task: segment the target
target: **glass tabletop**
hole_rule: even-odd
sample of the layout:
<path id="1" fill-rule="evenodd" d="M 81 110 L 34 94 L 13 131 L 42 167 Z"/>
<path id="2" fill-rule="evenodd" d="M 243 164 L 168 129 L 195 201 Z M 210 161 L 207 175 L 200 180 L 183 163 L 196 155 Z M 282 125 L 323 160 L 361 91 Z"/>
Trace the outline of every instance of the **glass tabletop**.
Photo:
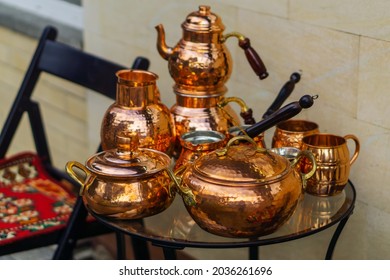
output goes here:
<path id="1" fill-rule="evenodd" d="M 284 242 L 304 237 L 316 233 L 332 226 L 351 215 L 355 204 L 356 193 L 353 184 L 349 181 L 345 188 L 340 194 L 329 197 L 319 197 L 308 194 L 304 194 L 300 200 L 294 213 L 287 222 L 283 225 L 275 232 L 271 234 L 250 239 L 246 238 L 228 238 L 209 233 L 198 226 L 188 213 L 180 196 L 177 195 L 174 201 L 170 207 L 164 211 L 156 215 L 139 220 L 120 220 L 98 215 L 89 211 L 95 218 L 104 224 L 120 232 L 149 241 L 158 246 L 167 246 L 180 249 L 185 247 L 208 248 L 234 248 L 266 245 Z"/>

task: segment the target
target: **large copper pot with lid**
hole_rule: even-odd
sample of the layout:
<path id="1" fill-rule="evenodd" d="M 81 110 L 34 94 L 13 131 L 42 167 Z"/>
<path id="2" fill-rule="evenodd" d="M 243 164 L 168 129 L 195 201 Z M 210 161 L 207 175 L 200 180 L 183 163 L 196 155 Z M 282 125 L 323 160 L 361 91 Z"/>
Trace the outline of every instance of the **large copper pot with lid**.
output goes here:
<path id="1" fill-rule="evenodd" d="M 185 203 L 188 212 L 199 226 L 210 233 L 227 237 L 256 237 L 272 233 L 285 223 L 293 213 L 303 192 L 306 180 L 314 174 L 316 167 L 315 160 L 311 153 L 302 152 L 291 162 L 286 158 L 268 150 L 257 146 L 256 142 L 247 136 L 238 136 L 230 139 L 225 148 L 216 150 L 198 158 L 184 170 L 180 170 L 180 189 L 187 189 L 187 194 L 181 194 L 186 201 L 190 201 L 194 203 Z M 307 157 L 313 164 L 311 170 L 305 174 L 299 174 L 295 166 L 302 157 Z M 249 141 L 253 145 L 235 145 L 242 140 Z M 187 199 L 188 194 L 192 195 L 191 200 Z"/>

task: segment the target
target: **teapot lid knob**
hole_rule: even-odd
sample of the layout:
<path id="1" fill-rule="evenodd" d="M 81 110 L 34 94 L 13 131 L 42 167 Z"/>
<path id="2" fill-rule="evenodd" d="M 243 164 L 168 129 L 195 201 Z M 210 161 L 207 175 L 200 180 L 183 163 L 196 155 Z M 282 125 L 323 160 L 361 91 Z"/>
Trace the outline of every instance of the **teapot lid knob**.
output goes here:
<path id="1" fill-rule="evenodd" d="M 206 5 L 200 5 L 199 8 L 199 13 L 202 15 L 209 15 L 210 13 L 210 6 Z"/>

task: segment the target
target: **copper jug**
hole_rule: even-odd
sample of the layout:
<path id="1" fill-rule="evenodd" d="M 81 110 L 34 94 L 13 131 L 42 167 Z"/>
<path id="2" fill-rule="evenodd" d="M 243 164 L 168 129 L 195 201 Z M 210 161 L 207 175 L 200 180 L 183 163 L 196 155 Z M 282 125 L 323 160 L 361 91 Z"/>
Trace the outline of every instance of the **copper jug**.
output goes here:
<path id="1" fill-rule="evenodd" d="M 234 32 L 223 35 L 225 28 L 219 16 L 211 12 L 209 6 L 201 5 L 198 10 L 189 14 L 181 26 L 183 31 L 182 37 L 175 47 L 168 47 L 165 41 L 165 32 L 162 24 L 155 26 L 158 32 L 157 47 L 159 54 L 168 61 L 169 72 L 175 83 L 172 89 L 176 95 L 176 104 L 170 109 L 175 121 L 177 137 L 186 132 L 197 130 L 212 130 L 226 133 L 231 126 L 240 125 L 240 121 L 230 106 L 229 102 L 237 102 L 241 109 L 240 114 L 244 120 L 244 124 L 255 124 L 251 109 L 247 107 L 244 101 L 238 97 L 224 98 L 227 91 L 225 84 L 230 77 L 232 70 L 232 61 L 230 53 L 225 45 L 225 41 L 232 36 L 238 38 L 240 47 L 244 49 L 250 64 L 258 76 L 263 79 L 268 76 L 267 70 L 259 56 L 250 45 L 250 40 L 241 34 Z"/>
<path id="2" fill-rule="evenodd" d="M 124 69 L 117 72 L 116 75 L 118 79 L 117 84 L 116 100 L 106 111 L 103 117 L 101 128 L 101 142 L 103 150 L 110 150 L 116 148 L 115 137 L 120 132 L 136 132 L 139 136 L 139 146 L 143 148 L 148 148 L 169 154 L 173 151 L 173 146 L 176 135 L 176 132 L 173 118 L 168 108 L 161 102 L 159 90 L 156 83 L 158 75 L 149 71 Z"/>

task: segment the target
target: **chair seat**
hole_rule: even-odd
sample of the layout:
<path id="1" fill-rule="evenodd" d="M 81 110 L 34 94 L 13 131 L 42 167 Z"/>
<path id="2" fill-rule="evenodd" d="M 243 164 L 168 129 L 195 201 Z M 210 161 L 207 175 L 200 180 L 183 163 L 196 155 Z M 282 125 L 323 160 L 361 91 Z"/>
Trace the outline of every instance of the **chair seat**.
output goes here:
<path id="1" fill-rule="evenodd" d="M 44 234 L 64 228 L 72 211 L 76 198 L 76 194 L 67 185 L 60 182 L 51 177 L 45 170 L 39 158 L 35 153 L 27 152 L 23 152 L 0 160 L 0 246 L 14 242 L 18 240 Z"/>

